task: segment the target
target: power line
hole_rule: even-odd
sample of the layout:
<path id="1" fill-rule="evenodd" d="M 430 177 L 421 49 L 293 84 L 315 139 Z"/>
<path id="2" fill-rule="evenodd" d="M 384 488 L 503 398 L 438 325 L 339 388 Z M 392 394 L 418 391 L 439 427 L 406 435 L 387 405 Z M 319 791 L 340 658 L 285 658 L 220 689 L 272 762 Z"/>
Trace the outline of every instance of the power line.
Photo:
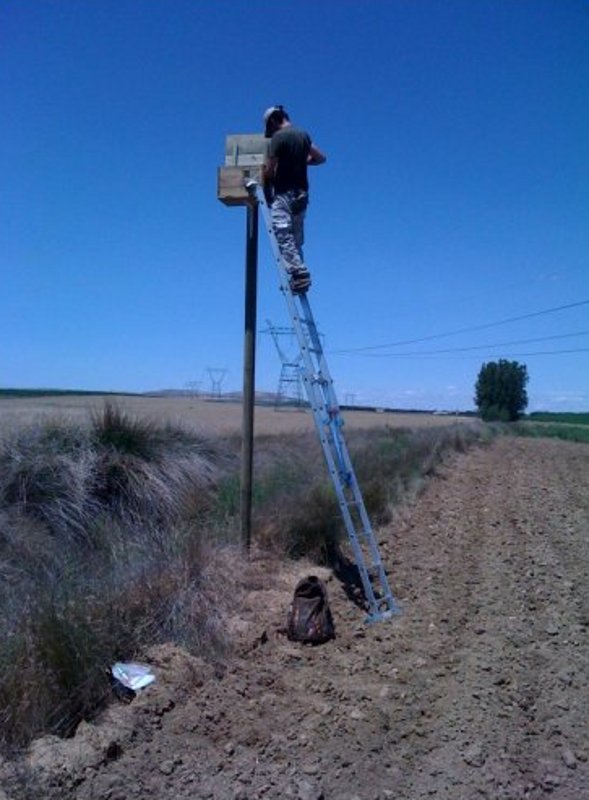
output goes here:
<path id="1" fill-rule="evenodd" d="M 369 346 L 333 351 L 334 354 L 341 354 L 366 351 L 400 346 L 438 339 L 469 332 L 485 329 L 540 316 L 574 308 L 589 304 L 589 299 L 573 303 L 550 308 L 535 312 L 490 323 L 473 326 L 433 335 L 417 338 Z"/>
<path id="2" fill-rule="evenodd" d="M 364 357 L 377 358 L 383 358 L 400 355 L 407 356 L 415 356 L 439 354 L 477 350 L 481 350 L 519 344 L 525 344 L 589 335 L 589 331 L 580 331 L 578 332 L 570 333 L 541 337 L 508 341 L 496 343 L 462 347 L 458 347 L 435 350 L 398 353 L 367 353 Z"/>
<path id="3" fill-rule="evenodd" d="M 574 353 L 589 352 L 589 348 L 577 348 L 573 349 L 562 350 L 548 351 L 537 351 L 529 353 L 516 353 L 511 355 L 510 357 L 516 356 L 519 357 L 526 357 L 540 355 L 554 355 Z"/>
<path id="4" fill-rule="evenodd" d="M 537 351 L 525 353 L 513 353 L 509 354 L 503 353 L 499 355 L 483 356 L 483 358 L 490 359 L 502 359 L 518 357 L 527 357 L 541 355 L 552 355 L 567 354 L 589 352 L 589 348 L 577 348 L 570 349 L 547 351 Z M 408 358 L 428 360 L 456 359 L 465 358 L 480 358 L 480 355 L 448 355 L 440 357 L 423 351 L 422 353 L 393 353 L 383 354 L 380 358 Z"/>

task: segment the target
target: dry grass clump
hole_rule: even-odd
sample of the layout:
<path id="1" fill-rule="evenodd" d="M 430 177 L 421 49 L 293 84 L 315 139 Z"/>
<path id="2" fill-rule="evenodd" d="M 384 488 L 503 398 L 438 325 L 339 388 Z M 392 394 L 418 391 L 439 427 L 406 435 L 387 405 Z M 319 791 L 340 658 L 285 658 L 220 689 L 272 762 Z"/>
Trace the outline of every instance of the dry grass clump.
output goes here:
<path id="1" fill-rule="evenodd" d="M 223 602 L 217 587 L 227 581 L 219 576 L 214 549 L 206 540 L 202 523 L 215 501 L 217 484 L 230 459 L 224 450 L 180 429 L 132 419 L 110 406 L 94 416 L 87 427 L 54 421 L 18 431 L 0 444 L 0 745 L 21 745 L 40 732 L 70 733 L 81 718 L 91 715 L 109 693 L 108 668 L 114 661 L 134 658 L 149 644 L 173 640 L 207 657 L 217 658 L 226 645 L 222 624 Z"/>
<path id="2" fill-rule="evenodd" d="M 182 429 L 131 418 L 107 403 L 103 412 L 94 414 L 90 427 L 53 421 L 22 429 L 4 440 L 0 449 L 0 500 L 2 507 L 16 509 L 19 513 L 42 521 L 53 535 L 87 541 L 98 520 L 105 515 L 129 522 L 147 519 L 154 524 L 195 514 L 209 507 L 213 488 L 219 476 L 222 459 L 220 450 Z"/>
<path id="3" fill-rule="evenodd" d="M 384 431 L 373 431 L 359 435 L 355 433 L 350 437 L 350 448 L 360 483 L 365 486 L 367 508 L 375 515 L 384 517 L 382 521 L 386 521 L 390 509 L 399 503 L 414 496 L 419 492 L 427 478 L 434 474 L 438 466 L 450 453 L 463 452 L 476 441 L 481 441 L 484 434 L 484 427 L 479 425 L 454 424 L 445 427 L 408 430 L 401 428 L 388 428 Z"/>
<path id="4" fill-rule="evenodd" d="M 339 558 L 341 543 L 346 537 L 336 497 L 328 478 L 321 448 L 314 436 L 307 434 L 276 437 L 261 440 L 256 465 L 255 527 L 261 545 L 290 557 L 307 556 L 321 563 L 331 563 Z M 474 442 L 483 440 L 485 428 L 479 425 L 454 424 L 444 427 L 413 429 L 380 429 L 351 431 L 346 437 L 351 456 L 367 510 L 373 524 L 378 525 L 389 521 L 393 507 L 415 495 L 443 459 L 451 452 L 462 452 Z"/>

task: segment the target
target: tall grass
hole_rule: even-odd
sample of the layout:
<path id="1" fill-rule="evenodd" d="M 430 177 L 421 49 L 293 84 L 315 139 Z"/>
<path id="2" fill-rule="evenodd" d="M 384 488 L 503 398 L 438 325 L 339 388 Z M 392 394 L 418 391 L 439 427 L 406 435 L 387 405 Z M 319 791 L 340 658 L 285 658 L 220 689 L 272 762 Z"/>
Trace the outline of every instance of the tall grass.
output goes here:
<path id="1" fill-rule="evenodd" d="M 0 453 L 0 743 L 18 746 L 44 730 L 68 735 L 80 719 L 91 714 L 109 694 L 107 667 L 116 660 L 133 658 L 148 644 L 171 639 L 213 658 L 225 648 L 214 551 L 202 533 L 203 521 L 215 500 L 217 483 L 230 458 L 222 448 L 178 428 L 132 419 L 109 404 L 84 427 L 55 421 L 23 429 L 1 442 Z"/>
<path id="2" fill-rule="evenodd" d="M 256 487 L 258 502 L 255 508 L 257 534 L 262 545 L 289 557 L 309 556 L 322 564 L 338 558 L 341 544 L 345 539 L 345 531 L 335 496 L 328 478 L 320 446 L 312 434 L 262 440 L 256 458 Z M 374 525 L 387 522 L 395 505 L 416 494 L 443 459 L 451 452 L 462 451 L 489 435 L 487 426 L 478 423 L 412 430 L 389 428 L 350 432 L 346 437 L 366 507 Z"/>

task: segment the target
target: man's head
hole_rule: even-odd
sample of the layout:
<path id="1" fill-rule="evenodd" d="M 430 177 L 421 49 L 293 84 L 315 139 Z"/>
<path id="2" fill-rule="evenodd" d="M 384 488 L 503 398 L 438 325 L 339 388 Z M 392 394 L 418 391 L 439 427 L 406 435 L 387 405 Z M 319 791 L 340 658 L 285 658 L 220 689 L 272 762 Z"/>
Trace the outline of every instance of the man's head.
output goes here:
<path id="1" fill-rule="evenodd" d="M 265 136 L 267 138 L 271 138 L 274 133 L 286 122 L 289 122 L 289 118 L 288 114 L 282 105 L 274 105 L 267 109 L 264 114 Z"/>

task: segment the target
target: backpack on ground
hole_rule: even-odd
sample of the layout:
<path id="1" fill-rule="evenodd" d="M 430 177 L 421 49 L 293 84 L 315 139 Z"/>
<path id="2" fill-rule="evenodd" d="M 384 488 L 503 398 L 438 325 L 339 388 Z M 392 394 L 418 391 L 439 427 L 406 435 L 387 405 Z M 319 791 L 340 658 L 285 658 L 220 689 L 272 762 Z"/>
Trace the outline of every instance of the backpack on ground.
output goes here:
<path id="1" fill-rule="evenodd" d="M 295 588 L 294 595 L 287 617 L 287 636 L 289 640 L 315 644 L 320 644 L 335 638 L 335 629 L 331 612 L 329 607 L 326 588 L 324 584 L 318 577 L 311 575 L 301 580 Z"/>

